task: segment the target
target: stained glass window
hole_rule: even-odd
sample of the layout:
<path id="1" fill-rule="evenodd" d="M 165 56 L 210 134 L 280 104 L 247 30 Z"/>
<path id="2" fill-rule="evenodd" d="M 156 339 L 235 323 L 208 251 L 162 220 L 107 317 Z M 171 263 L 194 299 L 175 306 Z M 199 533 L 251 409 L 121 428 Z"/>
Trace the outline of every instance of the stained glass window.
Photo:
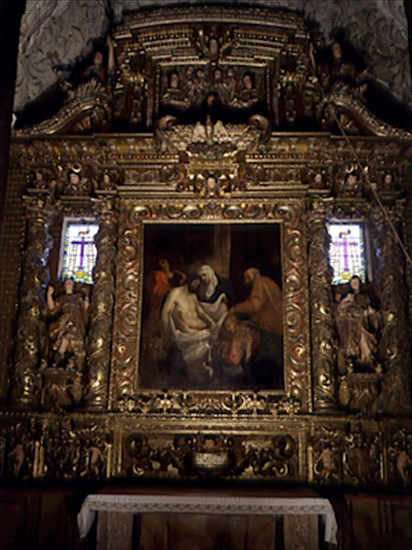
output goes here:
<path id="1" fill-rule="evenodd" d="M 98 225 L 94 219 L 65 218 L 63 227 L 59 271 L 59 278 L 64 279 L 71 277 L 76 281 L 91 284 L 93 283 L 92 274 L 96 259 L 97 253 L 94 238 L 98 231 Z"/>
<path id="2" fill-rule="evenodd" d="M 364 283 L 366 276 L 366 260 L 365 249 L 364 228 L 361 222 L 351 222 L 329 223 L 327 227 L 331 239 L 329 251 L 329 258 L 331 266 L 333 270 L 333 284 L 346 284 L 353 275 L 358 275 Z"/>

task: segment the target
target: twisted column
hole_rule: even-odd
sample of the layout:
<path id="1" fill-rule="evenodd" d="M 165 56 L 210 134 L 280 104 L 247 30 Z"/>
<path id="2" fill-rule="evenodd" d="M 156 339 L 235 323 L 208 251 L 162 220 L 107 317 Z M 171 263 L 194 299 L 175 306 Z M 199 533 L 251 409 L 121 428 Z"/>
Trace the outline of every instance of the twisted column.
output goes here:
<path id="1" fill-rule="evenodd" d="M 15 367 L 12 400 L 20 406 L 32 406 L 37 403 L 40 396 L 41 382 L 39 371 L 41 359 L 44 353 L 46 338 L 46 327 L 41 315 L 45 307 L 45 291 L 50 279 L 50 274 L 48 264 L 49 253 L 54 241 L 50 232 L 50 225 L 54 212 L 48 197 L 40 197 L 24 197 L 26 209 L 27 228 L 26 235 L 26 246 L 24 255 L 20 291 L 19 308 L 15 354 Z"/>
<path id="2" fill-rule="evenodd" d="M 328 258 L 330 238 L 326 226 L 326 214 L 323 205 L 315 204 L 308 220 L 310 245 L 309 246 L 309 273 L 312 345 L 312 371 L 314 410 L 319 412 L 333 410 L 337 408 L 336 393 L 336 377 L 335 372 L 337 343 L 333 314 L 333 299 L 331 287 L 332 273 Z"/>
<path id="3" fill-rule="evenodd" d="M 375 246 L 374 248 L 377 255 L 377 267 L 376 272 L 382 318 L 382 327 L 379 350 L 384 370 L 380 400 L 382 409 L 385 413 L 394 415 L 409 414 L 411 410 L 411 401 L 410 390 L 411 386 L 410 363 L 410 350 L 408 336 L 407 295 L 405 280 L 404 258 L 401 249 L 382 212 L 377 207 L 372 214 L 376 230 Z M 392 218 L 397 214 L 392 212 Z"/>
<path id="4" fill-rule="evenodd" d="M 95 202 L 95 209 L 99 222 L 99 230 L 95 238 L 97 250 L 97 259 L 94 271 L 94 281 L 93 294 L 90 309 L 90 326 L 88 342 L 88 381 L 86 393 L 86 403 L 89 408 L 105 409 L 107 405 L 109 372 L 110 368 L 115 288 L 115 268 L 117 228 L 118 222 L 116 209 L 113 201 L 104 199 Z"/>

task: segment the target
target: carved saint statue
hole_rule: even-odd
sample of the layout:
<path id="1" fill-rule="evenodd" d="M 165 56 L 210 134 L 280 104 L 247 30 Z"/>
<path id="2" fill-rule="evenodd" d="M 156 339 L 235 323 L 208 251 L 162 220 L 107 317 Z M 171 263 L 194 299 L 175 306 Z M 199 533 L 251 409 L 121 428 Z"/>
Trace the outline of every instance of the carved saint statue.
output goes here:
<path id="1" fill-rule="evenodd" d="M 259 102 L 259 98 L 258 91 L 255 84 L 255 77 L 251 72 L 246 72 L 243 76 L 240 87 L 237 97 L 232 100 L 232 105 L 244 108 L 250 108 L 258 102 Z"/>
<path id="2" fill-rule="evenodd" d="M 364 290 L 359 276 L 353 276 L 349 282 L 348 288 L 339 301 L 336 311 L 336 320 L 340 343 L 339 356 L 339 370 L 343 375 L 348 369 L 353 370 L 377 370 L 379 367 L 377 363 L 378 337 L 380 322 L 380 315 L 374 306 L 370 297 Z"/>
<path id="3" fill-rule="evenodd" d="M 56 298 L 54 296 L 54 286 L 49 286 L 47 292 L 47 306 L 54 319 L 49 326 L 49 335 L 54 353 L 53 366 L 74 368 L 81 371 L 83 368 L 85 357 L 85 344 L 87 312 L 89 305 L 89 298 L 75 291 L 75 284 L 73 279 L 69 278 L 64 281 L 64 292 Z"/>
<path id="4" fill-rule="evenodd" d="M 169 105 L 178 109 L 186 109 L 190 106 L 190 102 L 181 86 L 179 73 L 176 71 L 171 71 L 168 76 L 168 86 L 162 98 L 162 103 L 165 105 Z"/>

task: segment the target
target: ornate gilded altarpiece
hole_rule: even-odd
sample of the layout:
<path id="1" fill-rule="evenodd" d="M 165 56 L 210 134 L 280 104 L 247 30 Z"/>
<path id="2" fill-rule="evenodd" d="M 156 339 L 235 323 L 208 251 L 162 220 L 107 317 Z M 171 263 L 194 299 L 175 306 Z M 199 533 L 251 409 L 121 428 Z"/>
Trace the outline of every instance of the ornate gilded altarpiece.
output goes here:
<path id="1" fill-rule="evenodd" d="M 144 11 L 128 16 L 114 32 L 116 70 L 104 78 L 91 71 L 52 119 L 14 133 L 11 149 L 11 165 L 4 231 L 2 277 L 4 292 L 2 348 L 3 409 L 0 422 L 0 456 L 4 478 L 63 480 L 82 478 L 103 480 L 128 478 L 268 480 L 285 484 L 403 488 L 411 483 L 412 432 L 408 420 L 410 412 L 410 352 L 407 305 L 410 276 L 402 252 L 371 190 L 372 185 L 407 245 L 412 243 L 407 188 L 411 175 L 411 134 L 385 124 L 370 113 L 353 85 L 338 80 L 326 91 L 321 89 L 312 52 L 320 40 L 316 28 L 308 25 L 300 14 L 253 9 L 192 8 Z M 142 384 L 143 354 L 140 344 L 148 321 L 144 315 L 146 254 L 152 244 L 145 232 L 148 227 L 163 227 L 164 235 L 183 227 L 189 234 L 213 229 L 216 248 L 227 228 L 242 227 L 247 237 L 252 228 L 276 227 L 278 287 L 282 287 L 282 383 L 258 387 L 247 381 L 238 386 Z M 368 367 L 338 360 L 343 348 L 336 320 L 337 308 L 330 267 L 327 222 L 333 220 L 360 220 L 366 228 L 369 270 L 380 319 L 375 337 L 374 360 Z M 94 282 L 88 293 L 86 332 L 67 362 L 59 362 L 50 350 L 47 286 L 57 278 L 57 254 L 64 216 L 94 218 L 99 225 Z M 300 119 L 319 126 L 299 132 L 293 124 Z M 332 133 L 335 115 L 350 138 Z M 366 169 L 357 167 L 355 154 Z"/>

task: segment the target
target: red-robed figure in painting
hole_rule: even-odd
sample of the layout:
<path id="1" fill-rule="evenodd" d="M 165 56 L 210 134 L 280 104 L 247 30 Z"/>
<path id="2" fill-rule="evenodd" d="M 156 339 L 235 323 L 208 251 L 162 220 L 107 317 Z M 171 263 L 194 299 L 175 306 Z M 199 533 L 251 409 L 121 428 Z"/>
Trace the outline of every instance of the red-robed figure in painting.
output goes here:
<path id="1" fill-rule="evenodd" d="M 166 297 L 171 289 L 183 285 L 186 281 L 188 275 L 177 269 L 172 269 L 170 263 L 167 259 L 161 259 L 158 264 L 158 268 L 149 275 L 147 283 L 147 291 L 149 303 L 149 312 L 146 325 L 147 329 L 150 333 L 156 333 L 160 327 L 161 311 Z"/>

